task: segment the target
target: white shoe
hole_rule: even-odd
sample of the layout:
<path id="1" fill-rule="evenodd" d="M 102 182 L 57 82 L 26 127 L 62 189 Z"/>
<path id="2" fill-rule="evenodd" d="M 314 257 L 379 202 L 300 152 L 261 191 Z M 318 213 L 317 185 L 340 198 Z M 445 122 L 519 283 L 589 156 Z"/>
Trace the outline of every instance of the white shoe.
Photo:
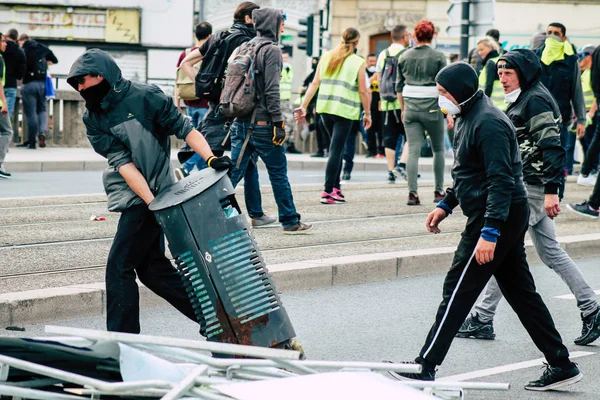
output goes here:
<path id="1" fill-rule="evenodd" d="M 578 185 L 589 187 L 593 187 L 595 184 L 598 177 L 598 175 L 596 175 L 590 174 L 586 177 L 580 174 L 578 177 L 577 182 Z"/>

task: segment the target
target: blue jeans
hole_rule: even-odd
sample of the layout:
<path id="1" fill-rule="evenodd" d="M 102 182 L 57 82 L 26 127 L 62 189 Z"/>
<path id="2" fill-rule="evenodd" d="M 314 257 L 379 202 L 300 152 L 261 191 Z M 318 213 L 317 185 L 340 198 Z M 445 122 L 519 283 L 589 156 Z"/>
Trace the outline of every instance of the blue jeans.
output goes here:
<path id="1" fill-rule="evenodd" d="M 208 111 L 208 108 L 194 107 L 190 107 L 188 106 L 186 110 L 187 115 L 191 117 L 191 121 L 194 128 L 198 129 L 200 123 Z M 195 166 L 199 171 L 207 167 L 205 160 L 197 154 L 194 154 L 190 159 L 183 164 L 183 169 L 188 173 L 192 171 Z"/>
<path id="2" fill-rule="evenodd" d="M 4 88 L 5 96 L 7 101 L 8 107 L 8 111 L 9 117 L 12 116 L 16 102 L 17 96 L 17 88 Z"/>
<path id="3" fill-rule="evenodd" d="M 278 207 L 279 221 L 285 227 L 297 224 L 300 219 L 294 204 L 292 193 L 287 174 L 287 161 L 284 146 L 277 146 L 272 143 L 273 131 L 273 125 L 255 126 L 241 159 L 239 168 L 233 167 L 231 175 L 231 180 L 234 187 L 238 184 L 242 177 L 246 175 L 248 168 L 252 168 L 252 160 L 259 156 L 266 165 L 274 196 Z M 236 121 L 232 124 L 230 132 L 231 136 L 232 156 L 233 164 L 237 164 L 247 134 L 250 127 L 250 121 Z M 259 191 L 259 185 L 253 185 L 252 192 Z"/>
<path id="4" fill-rule="evenodd" d="M 46 90 L 45 80 L 36 80 L 22 85 L 21 93 L 23 104 L 23 110 L 27 117 L 28 138 L 27 142 L 30 146 L 36 144 L 36 137 L 39 135 L 46 135 L 48 128 L 47 101 L 45 96 Z"/>

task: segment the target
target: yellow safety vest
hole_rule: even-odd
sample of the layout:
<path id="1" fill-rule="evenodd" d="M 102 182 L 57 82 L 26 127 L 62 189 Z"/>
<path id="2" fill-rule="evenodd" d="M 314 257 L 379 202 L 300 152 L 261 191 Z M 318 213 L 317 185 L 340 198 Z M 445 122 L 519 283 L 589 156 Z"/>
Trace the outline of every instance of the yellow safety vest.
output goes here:
<path id="1" fill-rule="evenodd" d="M 583 91 L 586 110 L 590 110 L 594 99 L 594 94 L 592 89 L 591 80 L 591 69 L 587 69 L 582 72 L 581 77 L 582 89 Z"/>
<path id="2" fill-rule="evenodd" d="M 280 85 L 280 96 L 281 100 L 290 100 L 292 96 L 292 89 L 293 73 L 291 67 L 284 67 L 281 74 Z"/>
<path id="3" fill-rule="evenodd" d="M 333 52 L 329 52 L 321 58 L 320 75 L 320 84 L 317 102 L 317 113 L 323 113 L 335 115 L 352 120 L 357 120 L 360 118 L 361 106 L 361 100 L 358 88 L 358 76 L 359 70 L 365 62 L 364 59 L 354 54 L 347 57 L 340 68 L 332 74 L 327 74 L 326 70 Z"/>
<path id="4" fill-rule="evenodd" d="M 491 99 L 494 105 L 498 107 L 501 110 L 506 110 L 508 105 L 504 101 L 505 96 L 503 87 L 499 79 L 494 81 Z M 487 82 L 487 68 L 485 65 L 479 76 L 479 88 L 484 92 Z M 500 57 L 498 56 L 489 60 L 493 61 L 495 65 Z"/>

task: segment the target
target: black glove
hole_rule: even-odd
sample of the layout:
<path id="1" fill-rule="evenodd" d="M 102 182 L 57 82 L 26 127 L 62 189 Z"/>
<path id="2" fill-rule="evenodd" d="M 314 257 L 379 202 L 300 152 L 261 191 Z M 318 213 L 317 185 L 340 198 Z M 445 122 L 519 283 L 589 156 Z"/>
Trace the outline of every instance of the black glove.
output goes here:
<path id="1" fill-rule="evenodd" d="M 281 146 L 285 141 L 286 137 L 286 133 L 284 127 L 284 121 L 279 121 L 281 122 L 276 122 L 274 123 L 273 132 L 273 136 L 272 143 L 278 146 Z"/>
<path id="2" fill-rule="evenodd" d="M 233 163 L 229 156 L 225 156 L 219 157 L 211 156 L 207 161 L 208 166 L 218 171 L 221 171 L 230 169 L 233 165 Z"/>

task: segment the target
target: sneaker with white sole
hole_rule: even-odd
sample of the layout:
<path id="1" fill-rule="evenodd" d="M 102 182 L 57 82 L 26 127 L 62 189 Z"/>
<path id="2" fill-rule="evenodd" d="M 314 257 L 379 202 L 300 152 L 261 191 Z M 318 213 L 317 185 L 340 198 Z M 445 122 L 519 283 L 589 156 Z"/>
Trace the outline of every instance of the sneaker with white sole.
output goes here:
<path id="1" fill-rule="evenodd" d="M 583 324 L 582 329 L 581 336 L 575 339 L 574 342 L 577 345 L 587 345 L 591 343 L 600 338 L 600 310 L 597 310 L 595 313 L 586 317 L 582 317 Z"/>
<path id="2" fill-rule="evenodd" d="M 189 173 L 182 167 L 175 169 L 175 175 L 178 181 L 182 180 L 183 179 L 189 175 Z"/>
<path id="3" fill-rule="evenodd" d="M 254 227 L 260 227 L 268 225 L 273 223 L 276 222 L 276 218 L 264 214 L 263 216 L 259 217 L 252 217 L 251 219 L 253 228 Z"/>
<path id="4" fill-rule="evenodd" d="M 340 189 L 336 188 L 334 188 L 331 194 L 331 196 L 337 204 L 342 204 L 346 202 L 345 197 Z"/>
<path id="5" fill-rule="evenodd" d="M 588 174 L 590 175 L 585 176 L 581 174 L 580 174 L 577 179 L 577 184 L 582 186 L 589 187 L 593 187 L 595 184 L 598 177 L 598 175 Z"/>
<path id="6" fill-rule="evenodd" d="M 332 193 L 328 193 L 324 191 L 321 196 L 321 198 L 320 202 L 323 204 L 337 204 L 335 200 L 332 195 Z"/>
<path id="7" fill-rule="evenodd" d="M 584 203 L 576 204 L 567 204 L 567 208 L 579 214 L 589 217 L 594 218 L 598 218 L 600 214 L 598 209 L 593 208 L 587 201 L 582 202 Z"/>
<path id="8" fill-rule="evenodd" d="M 303 223 L 301 221 L 297 221 L 299 222 L 291 226 L 285 227 L 283 229 L 283 234 L 294 235 L 306 234 L 312 229 L 312 225 Z"/>
<path id="9" fill-rule="evenodd" d="M 572 363 L 572 367 L 564 369 L 557 367 L 553 367 L 545 363 L 544 362 L 545 370 L 539 379 L 528 383 L 525 387 L 526 390 L 537 391 L 543 391 L 554 390 L 579 382 L 583 377 L 575 363 Z"/>
<path id="10" fill-rule="evenodd" d="M 0 166 L 0 178 L 5 179 L 9 179 L 13 176 L 12 175 L 4 170 L 2 166 Z"/>

